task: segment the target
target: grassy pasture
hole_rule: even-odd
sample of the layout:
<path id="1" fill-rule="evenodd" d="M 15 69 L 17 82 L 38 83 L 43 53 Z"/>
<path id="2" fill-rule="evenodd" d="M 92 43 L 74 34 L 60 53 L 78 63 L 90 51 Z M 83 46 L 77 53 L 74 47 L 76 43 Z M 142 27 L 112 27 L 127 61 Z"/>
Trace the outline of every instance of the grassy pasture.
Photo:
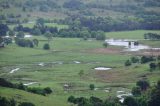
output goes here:
<path id="1" fill-rule="evenodd" d="M 90 97 L 91 95 L 99 97 L 104 99 L 110 96 L 116 96 L 116 91 L 126 87 L 126 90 L 130 90 L 134 86 L 136 81 L 140 79 L 145 75 L 151 82 L 151 83 L 159 79 L 160 72 L 156 71 L 151 73 L 149 70 L 148 64 L 140 65 L 141 64 L 136 64 L 129 67 L 124 67 L 124 62 L 133 55 L 126 53 L 117 54 L 107 53 L 100 53 L 92 52 L 92 50 L 98 50 L 99 48 L 103 48 L 102 41 L 94 41 L 96 40 L 89 41 L 85 41 L 81 39 L 75 38 L 54 38 L 50 42 L 51 50 L 47 51 L 42 49 L 44 43 L 48 42 L 46 38 L 42 36 L 35 36 L 29 39 L 37 38 L 39 41 L 39 46 L 34 48 L 25 48 L 19 47 L 14 44 L 9 45 L 4 48 L 0 48 L 0 76 L 9 80 L 13 82 L 21 82 L 25 83 L 34 82 L 38 82 L 38 84 L 31 85 L 29 86 L 36 87 L 50 87 L 53 89 L 53 93 L 45 97 L 25 92 L 17 90 L 6 88 L 0 87 L 0 95 L 8 97 L 16 97 L 16 95 L 20 95 L 22 99 L 16 98 L 16 100 L 21 101 L 28 101 L 32 102 L 36 104 L 36 106 L 41 106 L 45 105 L 50 106 L 70 106 L 67 102 L 68 96 L 73 95 L 77 97 L 82 96 L 86 97 Z M 113 69 L 106 71 L 97 71 L 93 69 L 100 66 L 110 67 Z M 73 85 L 72 86 L 71 90 L 66 92 L 63 90 L 63 86 L 65 83 Z M 99 88 L 99 90 L 91 91 L 89 89 L 89 84 L 95 84 L 96 88 Z M 11 70 L 17 68 L 17 67 L 21 69 L 12 74 L 9 73 Z M 112 89 L 110 93 L 104 92 L 105 88 L 110 88 Z M 78 74 L 81 69 L 85 73 L 81 76 Z M 127 37 L 128 34 L 126 34 L 124 39 L 130 39 L 132 36 Z M 42 66 L 39 66 L 39 63 L 43 63 L 42 62 L 46 65 Z M 80 61 L 79 65 L 73 61 Z M 52 62 L 62 62 L 61 64 Z M 136 33 L 135 31 L 127 33 Z M 109 46 L 108 48 L 113 48 L 113 46 Z M 110 36 L 112 39 L 112 35 L 110 32 Z M 136 39 L 140 39 L 138 35 Z M 120 32 L 120 34 L 124 33 L 127 32 Z M 158 41 L 156 45 L 159 45 Z"/>

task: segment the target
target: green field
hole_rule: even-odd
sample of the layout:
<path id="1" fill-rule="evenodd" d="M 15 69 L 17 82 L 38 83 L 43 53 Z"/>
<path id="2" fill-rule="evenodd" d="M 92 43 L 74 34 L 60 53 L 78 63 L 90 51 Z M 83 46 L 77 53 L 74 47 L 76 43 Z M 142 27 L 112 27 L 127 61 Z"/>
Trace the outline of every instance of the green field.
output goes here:
<path id="1" fill-rule="evenodd" d="M 116 96 L 116 91 L 125 88 L 129 92 L 134 85 L 135 87 L 135 82 L 142 78 L 145 74 L 147 78 L 151 83 L 156 81 L 159 79 L 160 71 L 149 72 L 149 68 L 148 64 L 140 65 L 142 64 L 136 64 L 129 67 L 124 67 L 124 62 L 132 56 L 132 54 L 127 52 L 111 53 L 107 52 L 101 53 L 96 51 L 101 49 L 105 50 L 116 49 L 122 49 L 119 47 L 109 46 L 107 49 L 102 46 L 103 42 L 94 40 L 89 41 L 85 41 L 79 38 L 54 38 L 50 41 L 51 51 L 43 50 L 43 44 L 48 42 L 46 38 L 42 36 L 35 36 L 29 39 L 37 38 L 40 42 L 38 47 L 32 48 L 27 48 L 19 47 L 13 43 L 9 45 L 4 48 L 0 48 L 0 77 L 5 78 L 15 83 L 18 82 L 28 83 L 31 82 L 38 82 L 38 84 L 34 84 L 29 86 L 38 87 L 50 87 L 53 89 L 53 93 L 46 96 L 42 96 L 25 92 L 23 91 L 0 87 L 0 95 L 5 96 L 10 98 L 14 97 L 18 101 L 27 101 L 32 102 L 38 106 L 70 106 L 67 102 L 67 98 L 71 95 L 78 97 L 82 96 L 86 97 L 95 96 L 100 98 L 105 99 L 110 96 Z M 115 32 L 107 33 L 106 36 L 111 38 L 115 38 L 134 39 L 143 39 L 143 34 L 149 31 L 131 31 L 127 32 Z M 113 68 L 111 70 L 105 71 L 97 71 L 93 69 L 100 66 Z M 71 84 L 72 88 L 68 91 L 64 91 L 63 86 L 65 84 Z M 96 88 L 100 89 L 93 91 L 89 90 L 89 84 L 95 84 Z M 19 68 L 21 69 L 11 74 L 10 71 L 15 68 Z M 108 93 L 104 91 L 107 87 L 113 89 Z M 85 73 L 81 76 L 78 74 L 81 69 Z M 158 46 L 160 43 L 156 41 L 155 46 Z M 44 66 L 40 66 L 39 63 L 44 63 Z M 78 65 L 75 61 L 81 62 Z M 149 42 L 145 42 L 146 44 L 150 44 Z M 137 36 L 130 36 L 129 34 Z"/>

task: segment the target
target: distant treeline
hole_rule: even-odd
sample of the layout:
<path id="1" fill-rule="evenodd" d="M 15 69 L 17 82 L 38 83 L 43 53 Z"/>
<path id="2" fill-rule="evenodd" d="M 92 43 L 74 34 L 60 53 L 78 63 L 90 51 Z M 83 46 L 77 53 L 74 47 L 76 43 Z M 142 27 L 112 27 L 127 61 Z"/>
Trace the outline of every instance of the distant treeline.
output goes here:
<path id="1" fill-rule="evenodd" d="M 133 30 L 142 29 L 151 30 L 156 29 L 156 30 L 160 29 L 160 22 L 158 22 L 158 15 L 156 19 L 156 15 L 155 17 L 150 16 L 150 19 L 148 16 L 148 18 L 144 16 L 144 18 L 140 18 L 130 17 L 127 16 L 119 19 L 114 19 L 110 17 L 102 18 L 104 17 L 93 17 L 95 18 L 91 17 L 90 18 L 86 17 L 82 17 L 77 15 L 72 15 L 74 16 L 70 16 L 70 17 L 63 20 L 59 20 L 59 23 L 64 24 L 65 24 L 75 27 L 86 27 L 91 30 L 94 31 L 96 31 L 101 30 L 106 32 L 111 31 L 116 31 Z M 159 17 L 160 19 L 160 16 Z"/>

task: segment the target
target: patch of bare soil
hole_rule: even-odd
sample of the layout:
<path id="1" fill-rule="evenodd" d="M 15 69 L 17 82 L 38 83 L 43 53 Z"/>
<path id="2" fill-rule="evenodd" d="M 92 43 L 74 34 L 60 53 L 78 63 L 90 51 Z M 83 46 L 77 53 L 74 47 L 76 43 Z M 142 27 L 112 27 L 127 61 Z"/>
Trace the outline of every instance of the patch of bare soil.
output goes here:
<path id="1" fill-rule="evenodd" d="M 160 50 L 159 50 L 147 49 L 149 50 L 144 50 L 140 52 L 134 53 L 137 55 L 142 55 L 155 56 L 160 56 Z"/>
<path id="2" fill-rule="evenodd" d="M 98 48 L 96 49 L 90 50 L 90 52 L 95 53 L 109 54 L 124 54 L 125 53 L 122 49 L 116 48 Z"/>

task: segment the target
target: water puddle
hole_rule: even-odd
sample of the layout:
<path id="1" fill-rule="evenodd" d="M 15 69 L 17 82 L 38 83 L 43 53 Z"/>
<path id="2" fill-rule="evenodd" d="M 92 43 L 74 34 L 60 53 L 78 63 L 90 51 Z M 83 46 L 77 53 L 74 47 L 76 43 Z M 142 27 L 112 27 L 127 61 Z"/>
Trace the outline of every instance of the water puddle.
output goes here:
<path id="1" fill-rule="evenodd" d="M 31 35 L 25 35 L 24 38 L 31 38 L 33 36 Z"/>
<path id="2" fill-rule="evenodd" d="M 120 40 L 108 39 L 104 41 L 106 41 L 109 45 L 117 46 L 121 46 L 125 47 L 125 51 L 138 51 L 144 49 L 149 49 L 150 47 L 145 45 L 139 44 L 134 44 L 138 41 L 134 40 L 127 40 L 129 39 L 124 40 L 118 39 Z"/>
<path id="3" fill-rule="evenodd" d="M 80 64 L 82 62 L 76 61 L 72 61 L 76 64 Z"/>
<path id="4" fill-rule="evenodd" d="M 93 69 L 97 70 L 102 71 L 110 70 L 112 68 L 102 67 L 97 67 Z"/>
<path id="5" fill-rule="evenodd" d="M 12 70 L 8 73 L 12 73 L 11 74 L 19 70 L 21 68 L 17 68 Z"/>
<path id="6" fill-rule="evenodd" d="M 122 104 L 124 102 L 124 98 L 129 96 L 133 96 L 132 93 L 130 93 L 123 91 L 117 91 L 117 97 Z"/>
<path id="7" fill-rule="evenodd" d="M 32 85 L 37 83 L 39 82 L 31 82 L 29 83 L 28 83 L 22 84 L 26 86 Z"/>

